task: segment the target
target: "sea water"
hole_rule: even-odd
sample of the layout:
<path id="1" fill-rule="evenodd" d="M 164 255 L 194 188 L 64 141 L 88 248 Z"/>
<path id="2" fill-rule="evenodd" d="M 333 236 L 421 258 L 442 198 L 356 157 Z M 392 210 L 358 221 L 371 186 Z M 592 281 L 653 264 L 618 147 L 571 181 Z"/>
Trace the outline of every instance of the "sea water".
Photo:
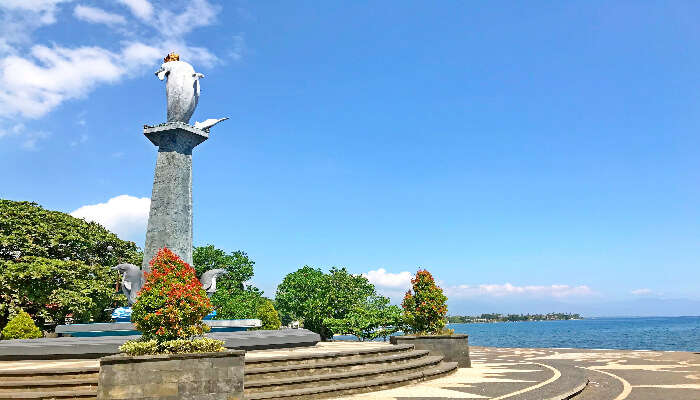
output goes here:
<path id="1" fill-rule="evenodd" d="M 455 333 L 465 333 L 469 335 L 469 344 L 477 346 L 512 347 L 568 348 L 649 350 L 700 351 L 700 315 L 691 317 L 641 317 L 611 318 L 588 318 L 580 320 L 509 322 L 486 323 L 448 324 L 448 328 L 454 329 Z"/>

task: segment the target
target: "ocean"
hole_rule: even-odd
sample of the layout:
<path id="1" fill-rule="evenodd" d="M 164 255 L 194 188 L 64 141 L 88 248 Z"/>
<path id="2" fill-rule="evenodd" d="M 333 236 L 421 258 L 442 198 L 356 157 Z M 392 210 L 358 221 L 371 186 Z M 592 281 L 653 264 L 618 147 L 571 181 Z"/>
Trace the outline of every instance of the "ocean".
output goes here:
<path id="1" fill-rule="evenodd" d="M 510 347 L 611 349 L 642 350 L 689 351 L 700 352 L 700 316 L 692 317 L 650 317 L 588 318 L 580 320 L 543 321 L 453 324 L 448 324 L 449 328 L 454 329 L 455 333 L 465 333 L 469 335 L 469 344 L 477 346 Z"/>

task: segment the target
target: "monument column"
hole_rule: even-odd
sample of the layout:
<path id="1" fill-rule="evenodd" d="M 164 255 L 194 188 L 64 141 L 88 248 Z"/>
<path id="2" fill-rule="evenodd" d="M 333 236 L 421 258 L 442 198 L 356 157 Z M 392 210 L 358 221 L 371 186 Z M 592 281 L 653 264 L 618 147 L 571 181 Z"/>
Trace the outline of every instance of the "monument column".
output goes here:
<path id="1" fill-rule="evenodd" d="M 182 122 L 169 122 L 155 126 L 144 126 L 144 135 L 158 148 L 158 152 L 153 185 L 142 268 L 144 272 L 149 272 L 149 262 L 161 248 L 167 247 L 187 263 L 192 264 L 192 239 L 193 235 L 192 220 L 192 149 L 208 138 L 208 130 L 201 130 Z"/>

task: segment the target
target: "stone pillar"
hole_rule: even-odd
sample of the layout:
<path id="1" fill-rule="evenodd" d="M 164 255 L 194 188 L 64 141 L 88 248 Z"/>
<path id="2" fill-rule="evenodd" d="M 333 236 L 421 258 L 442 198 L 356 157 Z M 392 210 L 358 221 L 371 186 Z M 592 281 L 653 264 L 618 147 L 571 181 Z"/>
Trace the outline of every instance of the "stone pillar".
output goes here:
<path id="1" fill-rule="evenodd" d="M 158 146 L 158 151 L 145 244 L 142 270 L 149 272 L 149 262 L 161 248 L 167 247 L 186 262 L 192 265 L 192 149 L 209 138 L 208 133 L 181 122 L 171 122 L 151 127 L 144 125 L 144 134 L 154 145 Z"/>

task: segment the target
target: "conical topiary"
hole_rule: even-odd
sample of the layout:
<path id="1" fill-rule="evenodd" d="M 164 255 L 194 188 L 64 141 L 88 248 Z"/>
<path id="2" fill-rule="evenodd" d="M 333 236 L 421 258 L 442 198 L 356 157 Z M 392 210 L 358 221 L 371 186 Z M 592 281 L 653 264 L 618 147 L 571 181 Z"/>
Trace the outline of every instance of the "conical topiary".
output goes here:
<path id="1" fill-rule="evenodd" d="M 132 310 L 132 322 L 136 323 L 136 327 L 142 334 L 144 340 L 155 340 L 159 342 L 178 339 L 189 339 L 208 331 L 209 327 L 201 321 L 213 308 L 201 284 L 196 277 L 195 270 L 167 248 L 162 248 L 150 262 L 151 272 L 145 275 L 146 281 Z"/>
<path id="2" fill-rule="evenodd" d="M 37 327 L 29 314 L 22 310 L 11 319 L 2 331 L 2 339 L 31 339 L 40 338 L 43 336 L 41 330 Z"/>

